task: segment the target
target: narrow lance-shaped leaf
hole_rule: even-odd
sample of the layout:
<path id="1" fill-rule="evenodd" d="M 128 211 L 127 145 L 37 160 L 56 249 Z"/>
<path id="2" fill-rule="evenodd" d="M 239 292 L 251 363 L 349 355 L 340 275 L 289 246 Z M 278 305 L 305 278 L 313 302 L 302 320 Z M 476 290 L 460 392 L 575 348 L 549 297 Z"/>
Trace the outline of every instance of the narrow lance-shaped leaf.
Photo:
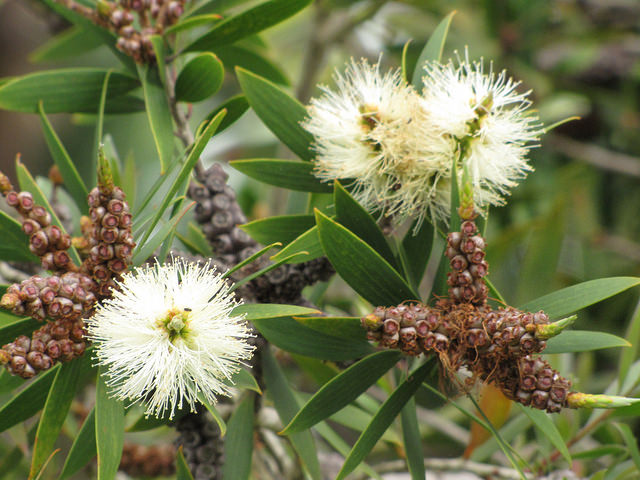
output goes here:
<path id="1" fill-rule="evenodd" d="M 313 173 L 314 165 L 308 162 L 273 159 L 247 159 L 231 161 L 230 165 L 236 169 L 255 179 L 268 184 L 297 191 L 313 192 L 320 193 L 329 193 L 333 191 L 333 186 L 321 182 Z"/>
<path id="2" fill-rule="evenodd" d="M 62 176 L 65 185 L 76 205 L 85 215 L 88 211 L 87 200 L 88 191 L 67 151 L 46 116 L 41 102 L 39 102 L 38 109 L 45 138 L 51 155 Z"/>
<path id="3" fill-rule="evenodd" d="M 312 0 L 270 0 L 262 3 L 237 15 L 231 17 L 221 22 L 208 32 L 186 47 L 183 51 L 188 52 L 210 50 L 217 46 L 232 44 L 241 39 L 266 29 L 290 17 L 310 4 Z"/>
<path id="4" fill-rule="evenodd" d="M 330 219 L 320 212 L 316 210 L 316 220 L 323 249 L 335 269 L 348 284 L 368 301 L 375 305 L 396 305 L 404 301 L 418 298 L 403 278 L 374 250 L 366 243 L 344 227 Z"/>
<path id="5" fill-rule="evenodd" d="M 403 407 L 415 393 L 429 373 L 433 367 L 433 360 L 426 363 L 410 374 L 404 382 L 399 386 L 395 390 L 384 403 L 365 430 L 361 434 L 345 461 L 336 479 L 340 480 L 346 477 L 364 459 L 387 429 Z"/>
<path id="6" fill-rule="evenodd" d="M 275 408 L 283 424 L 288 423 L 299 409 L 298 403 L 291 389 L 287 380 L 268 347 L 262 351 L 262 358 L 265 380 L 269 396 L 273 399 Z M 313 480 L 321 480 L 323 477 L 321 472 L 317 454 L 313 439 L 309 431 L 304 431 L 290 435 L 291 444 L 300 457 L 305 468 Z"/>
<path id="7" fill-rule="evenodd" d="M 530 311 L 544 310 L 550 318 L 558 318 L 569 314 L 620 293 L 628 289 L 640 284 L 640 278 L 636 277 L 610 277 L 585 282 L 565 288 L 531 301 L 521 306 L 521 310 Z"/>
<path id="8" fill-rule="evenodd" d="M 254 407 L 255 399 L 253 394 L 249 394 L 245 398 L 237 407 L 229 420 L 228 431 L 224 444 L 225 454 L 225 458 L 234 460 L 224 462 L 222 478 L 231 479 L 244 480 L 249 478 L 251 473 L 251 461 L 253 449 Z"/>
<path id="9" fill-rule="evenodd" d="M 75 394 L 84 369 L 90 364 L 90 355 L 88 354 L 83 357 L 64 364 L 58 370 L 49 392 L 41 418 L 37 428 L 36 439 L 34 446 L 29 477 L 34 479 L 50 455 L 68 412 Z"/>
<path id="10" fill-rule="evenodd" d="M 359 340 L 366 339 L 366 332 L 362 325 L 360 317 L 331 317 L 324 316 L 320 317 L 293 317 L 296 321 L 312 329 L 331 336 L 348 339 Z"/>
<path id="11" fill-rule="evenodd" d="M 62 480 L 69 478 L 75 474 L 96 456 L 95 414 L 95 408 L 92 408 L 89 414 L 86 418 L 80 430 L 74 440 L 64 464 L 62 471 L 59 478 Z"/>
<path id="12" fill-rule="evenodd" d="M 228 46 L 215 48 L 214 52 L 220 59 L 223 63 L 226 69 L 232 70 L 236 67 L 241 67 L 277 84 L 285 86 L 289 86 L 290 82 L 284 73 L 274 64 L 264 56 L 248 48 L 236 45 L 230 45 Z"/>
<path id="13" fill-rule="evenodd" d="M 79 27 L 72 27 L 63 31 L 46 41 L 29 55 L 29 60 L 34 63 L 59 61 L 74 58 L 97 48 L 103 44 L 103 41 L 92 32 Z"/>
<path id="14" fill-rule="evenodd" d="M 334 181 L 334 198 L 336 213 L 336 220 L 360 238 L 364 240 L 390 264 L 396 268 L 398 267 L 395 257 L 384 235 L 373 218 L 344 188 L 338 181 Z"/>
<path id="15" fill-rule="evenodd" d="M 253 239 L 262 244 L 270 244 L 276 242 L 281 242 L 286 245 L 297 238 L 300 235 L 315 225 L 315 217 L 312 215 L 286 215 L 282 216 L 275 216 L 253 221 L 239 227 L 250 235 Z"/>
<path id="16" fill-rule="evenodd" d="M 327 418 L 340 409 L 353 401 L 373 384 L 387 371 L 398 362 L 401 355 L 399 351 L 391 350 L 385 350 L 371 355 L 357 362 L 327 382 L 303 407 L 281 433 L 288 434 L 306 429 Z"/>
<path id="17" fill-rule="evenodd" d="M 323 256 L 324 254 L 320 240 L 317 226 L 314 226 L 300 235 L 279 252 L 271 258 L 275 262 L 299 252 L 306 252 L 305 256 L 295 257 L 295 261 L 289 261 L 286 263 L 298 263 L 311 260 Z"/>
<path id="18" fill-rule="evenodd" d="M 412 480 L 422 480 L 426 478 L 424 463 L 424 455 L 422 451 L 422 443 L 419 428 L 419 424 L 417 416 L 415 399 L 411 398 L 401 411 L 401 421 L 402 425 L 403 441 L 405 449 L 409 471 L 411 475 Z"/>
<path id="19" fill-rule="evenodd" d="M 444 45 L 452 19 L 456 12 L 454 10 L 441 21 L 433 32 L 421 53 L 416 63 L 412 78 L 412 84 L 419 92 L 422 88 L 422 79 L 423 71 L 422 69 L 425 63 L 429 61 L 440 61 L 442 56 Z"/>
<path id="20" fill-rule="evenodd" d="M 89 165 L 89 178 L 92 184 L 97 180 L 97 160 L 101 154 L 101 148 L 103 148 L 103 135 L 104 119 L 108 87 L 112 72 L 110 69 L 105 76 L 98 109 L 97 112 L 97 118 L 95 128 L 95 138 L 93 146 L 93 151 L 88 163 Z M 113 156 L 112 159 L 112 170 L 115 172 L 119 164 L 117 160 L 117 155 L 115 147 L 111 138 L 110 138 Z M 115 178 L 117 186 L 122 184 Z"/>
<path id="21" fill-rule="evenodd" d="M 169 164 L 172 158 L 174 142 L 172 116 L 170 110 L 166 94 L 162 85 L 156 68 L 151 66 L 139 67 L 139 77 L 142 83 L 147 115 L 155 145 L 157 150 L 160 162 L 160 170 L 164 173 L 165 166 Z"/>
<path id="22" fill-rule="evenodd" d="M 582 352 L 608 348 L 621 347 L 628 347 L 632 345 L 623 338 L 604 332 L 572 330 L 567 330 L 559 335 L 547 340 L 547 345 L 544 351 L 545 354 L 566 353 Z"/>
<path id="23" fill-rule="evenodd" d="M 357 340 L 340 338 L 318 332 L 303 325 L 289 317 L 254 319 L 253 324 L 267 340 L 282 349 L 293 353 L 326 360 L 342 361 L 362 357 L 372 352 L 373 348 L 365 339 Z"/>
<path id="24" fill-rule="evenodd" d="M 95 425 L 97 452 L 97 480 L 110 480 L 114 478 L 118 470 L 122 453 L 124 438 L 124 407 L 122 402 L 109 396 L 108 389 L 104 381 L 102 368 L 99 373 L 96 390 Z"/>
<path id="25" fill-rule="evenodd" d="M 107 70 L 91 68 L 74 68 L 39 72 L 18 77 L 0 86 L 0 108 L 13 111 L 37 113 L 38 105 L 41 100 L 47 113 L 95 113 L 98 108 L 104 80 Z M 122 95 L 138 87 L 139 83 L 135 78 L 119 73 L 113 72 L 108 91 L 108 98 L 112 99 Z M 137 111 L 139 106 L 132 104 L 132 111 Z"/>
<path id="26" fill-rule="evenodd" d="M 149 237 L 160 219 L 166 210 L 174 199 L 176 194 L 187 181 L 192 170 L 209 140 L 216 130 L 227 112 L 223 110 L 213 119 L 196 139 L 192 148 L 188 156 L 171 187 L 167 193 L 162 203 L 156 212 L 147 231 L 139 243 L 139 246 L 143 245 Z"/>
<path id="27" fill-rule="evenodd" d="M 0 408 L 0 432 L 4 431 L 36 414 L 43 406 L 47 398 L 50 387 L 60 366 L 61 365 L 57 365 L 48 371 L 40 374 L 25 388 L 17 394 Z"/>
<path id="28" fill-rule="evenodd" d="M 176 457 L 176 474 L 177 472 L 176 480 L 194 480 L 187 463 L 183 453 L 183 447 L 181 446 L 178 450 Z"/>
<path id="29" fill-rule="evenodd" d="M 270 81 L 241 68 L 236 68 L 237 77 L 243 91 L 254 111 L 269 129 L 293 152 L 303 160 L 311 160 L 314 155 L 310 147 L 313 140 L 312 135 L 301 127 L 300 123 L 306 116 L 306 111 L 303 105 Z"/>
<path id="30" fill-rule="evenodd" d="M 519 404 L 518 405 L 521 410 L 531 421 L 534 427 L 541 433 L 548 438 L 552 444 L 562 455 L 569 465 L 571 465 L 572 461 L 568 448 L 556 426 L 549 416 L 543 411 L 525 407 Z"/>
<path id="31" fill-rule="evenodd" d="M 29 250 L 29 240 L 22 230 L 21 224 L 4 212 L 0 210 L 0 229 L 4 237 L 4 241 L 0 243 L 0 260 L 37 262 L 38 258 Z"/>

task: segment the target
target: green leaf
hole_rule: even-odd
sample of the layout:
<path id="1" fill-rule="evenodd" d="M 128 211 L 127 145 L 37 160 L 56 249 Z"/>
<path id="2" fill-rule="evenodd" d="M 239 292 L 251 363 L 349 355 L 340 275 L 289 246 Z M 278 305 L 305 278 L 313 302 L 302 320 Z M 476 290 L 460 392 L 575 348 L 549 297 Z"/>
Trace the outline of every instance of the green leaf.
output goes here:
<path id="1" fill-rule="evenodd" d="M 272 0 L 260 4 L 235 16 L 230 17 L 216 25 L 208 32 L 186 47 L 183 51 L 186 52 L 210 50 L 221 45 L 229 45 L 241 39 L 266 29 L 292 16 L 310 4 L 312 0 Z"/>
<path id="2" fill-rule="evenodd" d="M 624 384 L 633 362 L 637 357 L 637 353 L 640 346 L 640 303 L 638 303 L 628 326 L 625 337 L 632 344 L 631 348 L 626 349 L 621 352 L 619 363 L 618 385 L 621 386 Z"/>
<path id="3" fill-rule="evenodd" d="M 429 260 L 435 234 L 433 225 L 427 221 L 423 221 L 417 233 L 415 230 L 416 223 L 414 222 L 404 237 L 401 244 L 401 255 L 403 255 L 405 268 L 413 286 L 417 288 L 421 281 Z"/>
<path id="4" fill-rule="evenodd" d="M 91 181 L 97 181 L 97 165 L 100 155 L 104 155 L 103 135 L 104 119 L 106 103 L 106 97 L 110 78 L 112 72 L 110 69 L 105 76 L 98 109 L 95 130 L 95 137 L 93 153 L 89 163 L 89 173 Z M 113 156 L 111 160 L 113 178 L 116 185 L 120 185 L 119 178 L 119 164 L 116 149 L 110 137 Z M 87 203 L 85 199 L 85 208 Z"/>
<path id="5" fill-rule="evenodd" d="M 314 226 L 302 234 L 290 243 L 275 255 L 271 257 L 271 260 L 276 261 L 289 257 L 298 252 L 308 252 L 304 256 L 302 255 L 286 263 L 298 263 L 307 261 L 322 257 L 324 253 L 321 245 L 317 226 Z"/>
<path id="6" fill-rule="evenodd" d="M 82 28 L 75 26 L 67 29 L 49 39 L 35 50 L 29 56 L 29 60 L 34 63 L 47 62 L 54 62 L 74 58 L 91 51 L 102 45 L 103 41 L 93 33 Z"/>
<path id="7" fill-rule="evenodd" d="M 312 215 L 286 215 L 282 216 L 275 216 L 253 221 L 239 226 L 243 230 L 259 243 L 268 244 L 279 242 L 286 245 L 298 237 L 307 230 L 315 225 L 315 217 Z"/>
<path id="8" fill-rule="evenodd" d="M 273 248 L 282 245 L 279 243 L 274 243 L 262 248 L 255 253 L 240 262 L 239 262 L 222 275 L 222 278 L 231 278 L 232 274 L 246 266 L 252 263 L 256 260 L 264 255 Z"/>
<path id="9" fill-rule="evenodd" d="M 178 224 L 182 219 L 192 204 L 187 206 L 183 212 L 175 215 L 167 222 L 162 224 L 161 226 L 150 239 L 140 246 L 135 248 L 132 261 L 133 265 L 140 265 L 152 257 L 155 251 L 173 234 Z M 157 256 L 160 262 L 164 261 L 164 254 L 162 253 Z"/>
<path id="10" fill-rule="evenodd" d="M 16 160 L 16 173 L 21 190 L 27 191 L 31 193 L 35 203 L 45 207 L 50 214 L 52 223 L 60 228 L 63 233 L 66 233 L 65 229 L 42 191 L 37 184 L 35 180 L 25 166 L 20 162 L 19 157 Z M 70 247 L 68 250 L 69 256 L 76 265 L 81 265 L 81 260 L 77 251 L 74 247 Z"/>
<path id="11" fill-rule="evenodd" d="M 138 245 L 140 246 L 144 244 L 162 216 L 171 203 L 175 198 L 178 191 L 188 182 L 189 176 L 209 140 L 227 112 L 223 110 L 213 119 L 196 139 L 192 148 L 187 158 L 159 208 L 157 209 L 149 227 L 146 233 Z"/>
<path id="12" fill-rule="evenodd" d="M 121 458 L 124 440 L 124 407 L 122 402 L 109 396 L 107 387 L 104 381 L 104 371 L 100 369 L 97 382 L 96 390 L 95 423 L 97 454 L 97 480 L 111 480 L 116 476 Z"/>
<path id="13" fill-rule="evenodd" d="M 339 338 L 358 340 L 366 339 L 366 332 L 362 325 L 359 317 L 294 317 L 294 319 L 303 325 L 322 333 Z"/>
<path id="14" fill-rule="evenodd" d="M 640 278 L 636 277 L 610 277 L 585 282 L 565 288 L 531 301 L 520 307 L 520 309 L 533 312 L 539 310 L 544 310 L 547 315 L 552 318 L 559 318 L 618 294 L 628 289 L 640 284 Z"/>
<path id="15" fill-rule="evenodd" d="M 574 330 L 567 330 L 557 336 L 547 340 L 547 345 L 544 351 L 545 354 L 568 353 L 582 352 L 608 348 L 621 347 L 628 347 L 632 345 L 626 340 L 622 338 L 608 333 L 601 332 Z"/>
<path id="16" fill-rule="evenodd" d="M 93 68 L 73 68 L 38 72 L 18 77 L 8 82 L 0 87 L 0 109 L 32 113 L 38 113 L 38 104 L 41 100 L 48 114 L 65 112 L 72 113 L 95 113 L 98 109 L 104 78 L 109 70 Z M 113 72 L 111 76 L 108 93 L 108 99 L 114 99 L 138 87 L 139 83 L 135 78 L 121 73 Z M 137 105 L 131 105 L 131 111 L 137 111 Z"/>
<path id="17" fill-rule="evenodd" d="M 288 86 L 290 82 L 283 72 L 274 64 L 262 55 L 242 46 L 232 45 L 233 46 L 219 47 L 214 49 L 214 53 L 220 58 L 226 68 L 230 70 L 236 67 L 241 67 L 277 84 Z"/>
<path id="18" fill-rule="evenodd" d="M 160 162 L 160 171 L 164 172 L 165 166 L 169 164 L 173 154 L 174 142 L 172 117 L 165 90 L 162 85 L 156 68 L 149 66 L 139 67 L 139 77 L 142 84 L 146 108 L 147 116 Z"/>
<path id="19" fill-rule="evenodd" d="M 412 480 L 422 480 L 426 478 L 424 463 L 424 454 L 422 450 L 422 442 L 420 434 L 416 408 L 415 398 L 411 398 L 401 411 L 401 418 L 403 438 L 403 442 L 405 450 L 407 463 Z"/>
<path id="20" fill-rule="evenodd" d="M 366 242 L 394 268 L 398 267 L 395 257 L 384 235 L 373 218 L 343 187 L 338 181 L 334 181 L 334 198 L 337 221 L 361 239 Z"/>
<path id="21" fill-rule="evenodd" d="M 420 367 L 412 372 L 404 382 L 399 386 L 393 392 L 383 404 L 380 409 L 374 416 L 367 428 L 362 432 L 351 451 L 347 457 L 336 479 L 340 480 L 346 477 L 367 455 L 390 425 L 399 412 L 414 394 L 428 375 L 433 367 L 433 361 L 429 361 Z"/>
<path id="22" fill-rule="evenodd" d="M 264 371 L 264 376 L 268 394 L 273 400 L 274 406 L 283 424 L 287 424 L 294 416 L 299 408 L 299 404 L 290 388 L 289 383 L 269 349 L 265 348 L 262 353 L 262 363 Z M 320 468 L 317 454 L 313 439 L 309 431 L 296 433 L 291 435 L 290 439 L 292 446 L 299 456 L 306 470 L 310 475 L 313 480 L 322 480 L 323 477 Z"/>
<path id="23" fill-rule="evenodd" d="M 47 118 L 41 103 L 39 103 L 38 109 L 45 139 L 51 155 L 64 181 L 65 186 L 74 201 L 76 205 L 83 214 L 88 214 L 88 210 L 87 199 L 88 191 L 67 151 Z"/>
<path id="24" fill-rule="evenodd" d="M 384 350 L 370 355 L 357 362 L 327 382 L 302 408 L 293 419 L 283 430 L 281 434 L 295 433 L 308 428 L 325 419 L 353 401 L 370 387 L 386 372 L 397 363 L 402 354 L 397 350 Z"/>
<path id="25" fill-rule="evenodd" d="M 0 345 L 4 345 L 7 343 L 11 342 L 21 335 L 25 335 L 30 336 L 33 331 L 42 326 L 42 322 L 31 318 L 18 317 L 8 313 L 2 312 L 3 315 L 7 315 L 7 318 L 10 323 L 3 324 L 0 330 Z"/>
<path id="26" fill-rule="evenodd" d="M 187 226 L 187 236 L 186 238 L 199 254 L 203 255 L 205 257 L 213 257 L 213 252 L 211 246 L 199 226 L 193 222 L 189 222 Z M 178 232 L 176 232 L 177 235 L 182 239 Z"/>
<path id="27" fill-rule="evenodd" d="M 73 24 L 81 27 L 91 33 L 110 49 L 116 57 L 130 72 L 135 73 L 135 64 L 132 58 L 117 49 L 117 37 L 115 33 L 110 31 L 95 24 L 92 20 L 87 18 L 55 0 L 38 0 L 42 3 Z"/>
<path id="28" fill-rule="evenodd" d="M 252 320 L 254 325 L 266 339 L 283 350 L 302 355 L 327 360 L 342 361 L 362 357 L 370 353 L 374 348 L 365 340 L 355 341 L 351 339 L 339 338 L 321 333 L 305 326 L 290 317 L 282 317 L 280 318 L 264 318 Z"/>
<path id="29" fill-rule="evenodd" d="M 175 33 L 218 22 L 222 17 L 218 14 L 204 14 L 183 18 L 175 24 L 169 27 L 164 30 L 164 34 L 166 37 Z"/>
<path id="30" fill-rule="evenodd" d="M 44 405 L 48 395 L 49 389 L 60 366 L 59 364 L 49 370 L 38 375 L 31 383 L 12 398 L 0 408 L 0 432 L 7 430 L 15 425 L 24 421 L 36 414 Z"/>
<path id="31" fill-rule="evenodd" d="M 418 91 L 422 91 L 422 77 L 423 73 L 422 68 L 427 61 L 440 61 L 442 56 L 444 45 L 452 19 L 456 12 L 455 11 L 446 16 L 438 25 L 431 35 L 427 43 L 421 53 L 415 65 L 411 83 Z"/>
<path id="32" fill-rule="evenodd" d="M 175 90 L 176 100 L 183 102 L 196 102 L 204 100 L 214 95 L 221 87 L 224 77 L 224 69 L 223 65 L 217 57 L 212 52 L 206 52 L 200 54 L 189 61 L 181 70 L 176 81 Z"/>
<path id="33" fill-rule="evenodd" d="M 95 413 L 95 408 L 92 408 L 89 414 L 86 418 L 71 447 L 68 455 L 66 459 L 61 473 L 59 479 L 64 480 L 74 475 L 90 461 L 96 456 Z"/>
<path id="34" fill-rule="evenodd" d="M 176 458 L 176 471 L 177 475 L 176 480 L 194 480 L 183 454 L 183 447 L 181 446 L 178 450 Z"/>
<path id="35" fill-rule="evenodd" d="M 63 364 L 57 372 L 49 393 L 37 428 L 36 439 L 33 452 L 29 478 L 34 478 L 39 472 L 53 451 L 55 442 L 61 430 L 82 376 L 82 370 L 88 367 L 90 363 L 90 354 L 83 357 Z"/>
<path id="36" fill-rule="evenodd" d="M 292 305 L 270 304 L 245 304 L 235 307 L 231 313 L 233 316 L 246 315 L 244 320 L 250 321 L 270 319 L 287 316 L 315 314 L 321 313 L 318 310 L 306 307 Z"/>
<path id="37" fill-rule="evenodd" d="M 237 77 L 243 91 L 254 111 L 264 123 L 289 149 L 303 160 L 309 161 L 314 158 L 314 154 L 310 147 L 313 141 L 313 136 L 299 124 L 307 115 L 305 107 L 294 98 L 290 96 L 277 86 L 271 82 L 242 68 L 236 68 Z"/>
<path id="38" fill-rule="evenodd" d="M 316 210 L 316 221 L 323 250 L 338 273 L 354 290 L 374 305 L 396 305 L 404 301 L 412 299 L 419 299 L 417 295 L 400 275 L 374 250 L 366 243 L 347 229 Z"/>
<path id="39" fill-rule="evenodd" d="M 242 390 L 243 389 L 251 390 L 259 394 L 262 394 L 262 391 L 255 378 L 248 370 L 244 368 L 240 368 L 232 377 L 232 378 L 224 381 L 228 384 Z"/>
<path id="40" fill-rule="evenodd" d="M 24 381 L 21 377 L 15 376 L 10 374 L 8 370 L 4 369 L 0 372 L 0 394 L 4 395 L 24 385 Z"/>
<path id="41" fill-rule="evenodd" d="M 534 427 L 541 433 L 548 438 L 551 443 L 562 455 L 570 466 L 572 463 L 572 459 L 566 444 L 557 428 L 549 415 L 545 412 L 541 410 L 537 410 L 532 408 L 528 408 L 518 404 L 518 406 L 523 413 L 530 419 Z"/>
<path id="42" fill-rule="evenodd" d="M 249 479 L 251 472 L 251 461 L 253 449 L 254 411 L 254 407 L 255 399 L 253 394 L 246 396 L 242 402 L 238 405 L 231 417 L 228 424 L 228 432 L 224 444 L 225 458 L 233 461 L 224 461 L 222 478 L 227 479 L 242 480 Z"/>
<path id="43" fill-rule="evenodd" d="M 238 95 L 228 99 L 211 112 L 204 121 L 209 121 L 217 115 L 223 110 L 228 111 L 216 131 L 216 135 L 220 133 L 237 121 L 249 108 L 249 105 L 244 95 Z"/>
<path id="44" fill-rule="evenodd" d="M 197 396 L 199 402 L 204 405 L 207 410 L 212 416 L 216 422 L 220 430 L 220 436 L 223 437 L 225 436 L 227 430 L 227 426 L 222 417 L 214 405 L 207 401 L 206 397 L 200 391 Z"/>
<path id="45" fill-rule="evenodd" d="M 241 172 L 264 183 L 297 191 L 313 192 L 320 193 L 329 193 L 333 191 L 333 186 L 321 182 L 313 173 L 314 165 L 309 162 L 273 159 L 256 158 L 256 159 L 235 160 L 229 163 L 232 167 Z"/>
<path id="46" fill-rule="evenodd" d="M 629 451 L 630 456 L 632 460 L 635 465 L 636 469 L 640 470 L 640 450 L 638 446 L 638 441 L 635 436 L 629 425 L 617 423 L 615 423 L 616 428 L 619 430 L 627 447 Z"/>
<path id="47" fill-rule="evenodd" d="M 0 229 L 4 237 L 2 242 L 0 242 L 0 259 L 7 261 L 22 261 L 39 263 L 39 258 L 32 253 L 29 248 L 29 239 L 22 230 L 21 224 L 3 211 L 0 210 Z"/>

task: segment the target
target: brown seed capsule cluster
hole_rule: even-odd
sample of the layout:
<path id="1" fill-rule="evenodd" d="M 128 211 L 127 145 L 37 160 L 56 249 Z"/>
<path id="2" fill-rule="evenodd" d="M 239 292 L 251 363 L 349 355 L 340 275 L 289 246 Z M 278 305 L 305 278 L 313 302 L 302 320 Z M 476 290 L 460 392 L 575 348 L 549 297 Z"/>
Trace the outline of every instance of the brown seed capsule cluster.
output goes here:
<path id="1" fill-rule="evenodd" d="M 488 358 L 483 358 L 476 370 L 481 380 L 490 381 L 500 386 L 506 397 L 523 405 L 553 413 L 559 412 L 562 408 L 572 406 L 567 402 L 571 389 L 571 382 L 563 377 L 542 358 L 527 355 L 514 362 L 510 359 L 503 359 L 496 364 L 490 362 Z"/>
<path id="2" fill-rule="evenodd" d="M 82 355 L 86 348 L 84 337 L 84 324 L 81 318 L 76 319 L 61 319 L 47 323 L 33 333 L 32 338 L 25 336 L 19 336 L 15 341 L 5 345 L 0 350 L 0 364 L 4 364 L 11 374 L 20 376 L 26 379 L 32 377 L 41 371 L 48 370 L 56 363 L 70 361 Z"/>
<path id="3" fill-rule="evenodd" d="M 22 218 L 22 230 L 29 238 L 29 247 L 32 253 L 39 257 L 43 268 L 54 272 L 66 271 L 74 267 L 67 250 L 71 245 L 71 237 L 65 233 L 57 226 L 52 224 L 52 217 L 44 206 L 36 204 L 30 192 L 18 192 L 14 190 L 7 177 L 0 173 L 2 179 L 0 187 L 8 205 L 14 208 Z"/>
<path id="4" fill-rule="evenodd" d="M 488 290 L 483 280 L 488 272 L 488 265 L 485 259 L 485 240 L 478 233 L 474 220 L 467 220 L 462 223 L 460 231 L 448 233 L 447 242 L 447 248 L 444 254 L 450 259 L 451 272 L 448 272 L 449 298 L 458 303 L 462 302 L 477 305 L 484 304 L 487 298 Z"/>
<path id="5" fill-rule="evenodd" d="M 203 232 L 211 244 L 217 260 L 230 266 L 240 263 L 259 251 L 259 245 L 241 229 L 236 225 L 246 223 L 247 219 L 236 200 L 235 191 L 227 184 L 228 176 L 219 164 L 215 164 L 197 177 L 198 183 L 191 183 L 189 190 L 189 197 L 196 201 L 195 212 L 195 219 L 201 226 Z M 300 300 L 302 291 L 306 286 L 329 279 L 334 272 L 333 268 L 326 258 L 321 258 L 298 264 L 285 264 L 250 282 L 251 296 L 261 303 L 295 303 Z M 238 273 L 244 276 L 266 267 L 269 263 L 263 256 L 243 269 Z"/>
<path id="6" fill-rule="evenodd" d="M 132 234 L 132 218 L 124 193 L 121 189 L 106 182 L 93 189 L 88 195 L 88 199 L 91 227 L 87 240 L 89 255 L 83 265 L 96 282 L 99 296 L 104 297 L 108 296 L 115 285 L 114 280 L 119 280 L 122 273 L 126 271 L 131 262 L 133 249 L 135 245 Z"/>
<path id="7" fill-rule="evenodd" d="M 224 462 L 224 441 L 217 423 L 205 412 L 198 413 L 190 413 L 177 420 L 176 426 L 179 436 L 175 443 L 177 447 L 182 446 L 185 459 L 195 480 L 222 480 L 222 469 Z"/>
<path id="8" fill-rule="evenodd" d="M 189 197 L 196 201 L 194 212 L 196 221 L 200 224 L 203 232 L 211 244 L 216 258 L 229 265 L 235 265 L 254 252 L 253 248 L 257 244 L 241 229 L 236 225 L 246 223 L 247 219 L 236 200 L 236 195 L 232 188 L 227 184 L 228 175 L 219 164 L 214 164 L 197 178 L 199 184 L 191 183 L 188 193 Z M 246 249 L 250 249 L 250 254 L 242 253 Z"/>
<path id="9" fill-rule="evenodd" d="M 161 445 L 146 446 L 130 443 L 124 443 L 119 470 L 132 477 L 167 477 L 175 474 L 175 463 L 176 451 L 174 446 L 169 444 Z"/>
<path id="10" fill-rule="evenodd" d="M 10 310 L 17 315 L 26 315 L 43 322 L 47 317 L 51 319 L 75 320 L 92 311 L 96 300 L 94 293 L 96 285 L 90 277 L 80 272 L 68 272 L 59 276 L 43 277 L 35 275 L 18 284 L 11 285 L 0 301 L 0 306 Z"/>
<path id="11" fill-rule="evenodd" d="M 446 370 L 454 374 L 464 366 L 483 381 L 494 383 L 511 399 L 532 407 L 554 412 L 565 406 L 570 383 L 549 366 L 547 362 L 531 355 L 542 352 L 546 344 L 544 340 L 550 320 L 543 312 L 533 313 L 523 312 L 511 307 L 494 310 L 485 305 L 479 307 L 469 304 L 456 304 L 446 300 L 439 300 L 434 308 L 421 304 L 400 305 L 388 308 L 380 307 L 361 319 L 369 339 L 378 342 L 381 347 L 397 349 L 410 356 L 436 352 Z"/>

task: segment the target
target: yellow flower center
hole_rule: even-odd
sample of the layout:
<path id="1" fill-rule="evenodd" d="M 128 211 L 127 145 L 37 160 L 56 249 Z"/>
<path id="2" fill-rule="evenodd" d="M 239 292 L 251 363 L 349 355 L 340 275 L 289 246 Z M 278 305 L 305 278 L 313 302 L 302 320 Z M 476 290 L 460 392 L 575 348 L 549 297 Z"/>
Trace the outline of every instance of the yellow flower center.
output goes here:
<path id="1" fill-rule="evenodd" d="M 158 326 L 166 331 L 169 340 L 173 343 L 179 338 L 185 339 L 190 331 L 189 326 L 190 315 L 191 309 L 187 308 L 180 310 L 176 308 L 173 308 L 163 317 L 158 320 Z"/>

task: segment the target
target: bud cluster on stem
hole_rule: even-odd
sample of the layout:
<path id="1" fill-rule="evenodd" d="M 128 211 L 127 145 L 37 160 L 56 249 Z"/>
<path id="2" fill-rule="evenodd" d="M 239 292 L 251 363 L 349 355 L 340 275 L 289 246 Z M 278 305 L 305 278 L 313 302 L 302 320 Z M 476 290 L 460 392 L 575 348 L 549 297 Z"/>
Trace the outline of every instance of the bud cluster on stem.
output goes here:
<path id="1" fill-rule="evenodd" d="M 7 177 L 0 172 L 0 192 L 22 218 L 22 229 L 30 238 L 30 250 L 39 257 L 43 268 L 52 272 L 51 276 L 35 275 L 17 284 L 10 285 L 0 300 L 0 306 L 16 314 L 47 322 L 44 326 L 34 332 L 31 337 L 22 336 L 0 348 L 0 361 L 12 374 L 29 378 L 61 361 L 70 361 L 85 352 L 84 320 L 93 314 L 97 300 L 108 296 L 120 274 L 130 267 L 134 244 L 131 230 L 131 216 L 123 191 L 114 185 L 109 166 L 102 155 L 99 164 L 98 186 L 91 191 L 88 197 L 90 217 L 83 220 L 84 249 L 79 252 L 87 255 L 82 265 L 75 266 L 68 251 L 73 243 L 70 236 L 52 222 L 51 216 L 45 207 L 37 204 L 29 192 L 16 192 Z"/>

